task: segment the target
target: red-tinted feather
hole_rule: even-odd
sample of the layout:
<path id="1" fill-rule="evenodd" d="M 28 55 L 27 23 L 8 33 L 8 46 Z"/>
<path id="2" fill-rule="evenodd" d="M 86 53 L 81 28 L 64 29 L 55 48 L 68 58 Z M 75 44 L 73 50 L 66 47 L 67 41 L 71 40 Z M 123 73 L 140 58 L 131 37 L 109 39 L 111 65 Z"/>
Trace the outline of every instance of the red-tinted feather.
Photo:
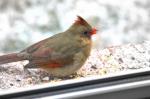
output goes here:
<path id="1" fill-rule="evenodd" d="M 43 67 L 54 68 L 61 67 L 61 64 L 55 63 L 50 63 L 52 64 L 48 64 Z"/>
<path id="2" fill-rule="evenodd" d="M 56 68 L 64 66 L 62 65 L 64 64 L 60 62 L 60 59 L 59 61 L 55 61 L 49 60 L 49 62 L 46 62 L 42 63 L 44 62 L 40 62 L 37 64 L 45 68 Z M 38 61 L 37 60 L 37 62 L 38 62 Z"/>
<path id="3" fill-rule="evenodd" d="M 82 17 L 78 16 L 77 15 L 77 20 L 75 20 L 75 24 L 79 24 L 83 25 L 87 23 Z"/>
<path id="4" fill-rule="evenodd" d="M 44 58 L 50 57 L 48 56 L 52 53 L 52 49 L 50 48 L 44 48 L 41 50 L 36 50 L 36 51 L 32 53 L 32 57 L 35 58 L 41 58 L 44 57 L 42 58 L 46 57 Z"/>

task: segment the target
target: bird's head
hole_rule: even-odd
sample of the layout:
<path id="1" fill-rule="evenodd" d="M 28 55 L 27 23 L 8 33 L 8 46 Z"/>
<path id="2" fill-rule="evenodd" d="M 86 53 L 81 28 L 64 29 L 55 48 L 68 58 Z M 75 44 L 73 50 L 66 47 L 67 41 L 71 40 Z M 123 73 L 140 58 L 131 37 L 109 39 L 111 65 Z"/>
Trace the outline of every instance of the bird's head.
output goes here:
<path id="1" fill-rule="evenodd" d="M 87 23 L 82 17 L 78 16 L 77 15 L 77 20 L 75 20 L 74 24 L 68 29 L 70 32 L 71 33 L 74 35 L 78 35 L 82 37 L 91 38 L 92 35 L 96 34 L 96 30 L 97 32 L 96 28 L 92 28 L 90 24 Z"/>

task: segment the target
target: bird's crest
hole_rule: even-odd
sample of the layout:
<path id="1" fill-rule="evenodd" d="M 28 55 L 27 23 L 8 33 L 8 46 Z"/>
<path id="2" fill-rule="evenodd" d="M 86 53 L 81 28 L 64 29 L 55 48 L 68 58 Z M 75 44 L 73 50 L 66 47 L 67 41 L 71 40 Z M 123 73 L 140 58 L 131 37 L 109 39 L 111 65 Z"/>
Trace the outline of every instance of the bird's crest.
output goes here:
<path id="1" fill-rule="evenodd" d="M 78 24 L 83 25 L 87 24 L 87 23 L 82 17 L 78 16 L 77 15 L 77 20 L 75 20 L 75 24 Z"/>

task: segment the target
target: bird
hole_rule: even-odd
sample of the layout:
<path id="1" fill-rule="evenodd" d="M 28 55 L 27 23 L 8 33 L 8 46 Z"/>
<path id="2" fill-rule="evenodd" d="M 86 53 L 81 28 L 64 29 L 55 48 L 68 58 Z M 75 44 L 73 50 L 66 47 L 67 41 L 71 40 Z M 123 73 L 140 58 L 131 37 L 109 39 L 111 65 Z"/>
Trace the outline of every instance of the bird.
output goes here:
<path id="1" fill-rule="evenodd" d="M 50 75 L 58 77 L 65 77 L 75 73 L 82 67 L 90 55 L 91 50 L 92 46 L 92 35 L 96 34 L 97 30 L 97 29 L 93 27 L 84 19 L 80 16 L 77 16 L 77 18 L 73 24 L 67 29 L 63 32 L 56 34 L 50 37 L 40 41 L 34 44 L 19 52 L 13 53 L 8 54 L 0 56 L 0 64 L 5 64 L 7 63 L 20 61 L 27 60 L 30 62 L 24 66 L 24 69 L 29 69 L 40 68 L 47 71 Z"/>

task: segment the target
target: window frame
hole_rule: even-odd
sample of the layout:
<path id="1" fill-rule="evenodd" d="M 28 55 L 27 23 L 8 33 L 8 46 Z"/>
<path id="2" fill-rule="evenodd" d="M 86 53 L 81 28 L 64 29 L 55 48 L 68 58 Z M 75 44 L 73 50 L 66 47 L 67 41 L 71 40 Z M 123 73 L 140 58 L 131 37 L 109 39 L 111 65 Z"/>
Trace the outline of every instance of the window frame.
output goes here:
<path id="1" fill-rule="evenodd" d="M 150 70 L 146 69 L 141 69 L 143 70 L 139 70 L 114 74 L 112 74 L 100 77 L 94 77 L 96 76 L 78 79 L 67 80 L 58 82 L 54 84 L 48 83 L 46 84 L 36 85 L 32 87 L 28 87 L 20 88 L 5 90 L 0 91 L 0 98 L 39 98 L 39 97 L 44 99 L 55 98 L 80 98 L 82 97 L 83 99 L 87 97 L 97 97 L 105 99 L 110 99 L 108 98 L 115 99 L 120 99 L 118 98 L 124 99 L 129 98 L 127 99 L 140 98 L 145 98 L 150 97 L 150 93 L 149 95 L 150 89 Z"/>

